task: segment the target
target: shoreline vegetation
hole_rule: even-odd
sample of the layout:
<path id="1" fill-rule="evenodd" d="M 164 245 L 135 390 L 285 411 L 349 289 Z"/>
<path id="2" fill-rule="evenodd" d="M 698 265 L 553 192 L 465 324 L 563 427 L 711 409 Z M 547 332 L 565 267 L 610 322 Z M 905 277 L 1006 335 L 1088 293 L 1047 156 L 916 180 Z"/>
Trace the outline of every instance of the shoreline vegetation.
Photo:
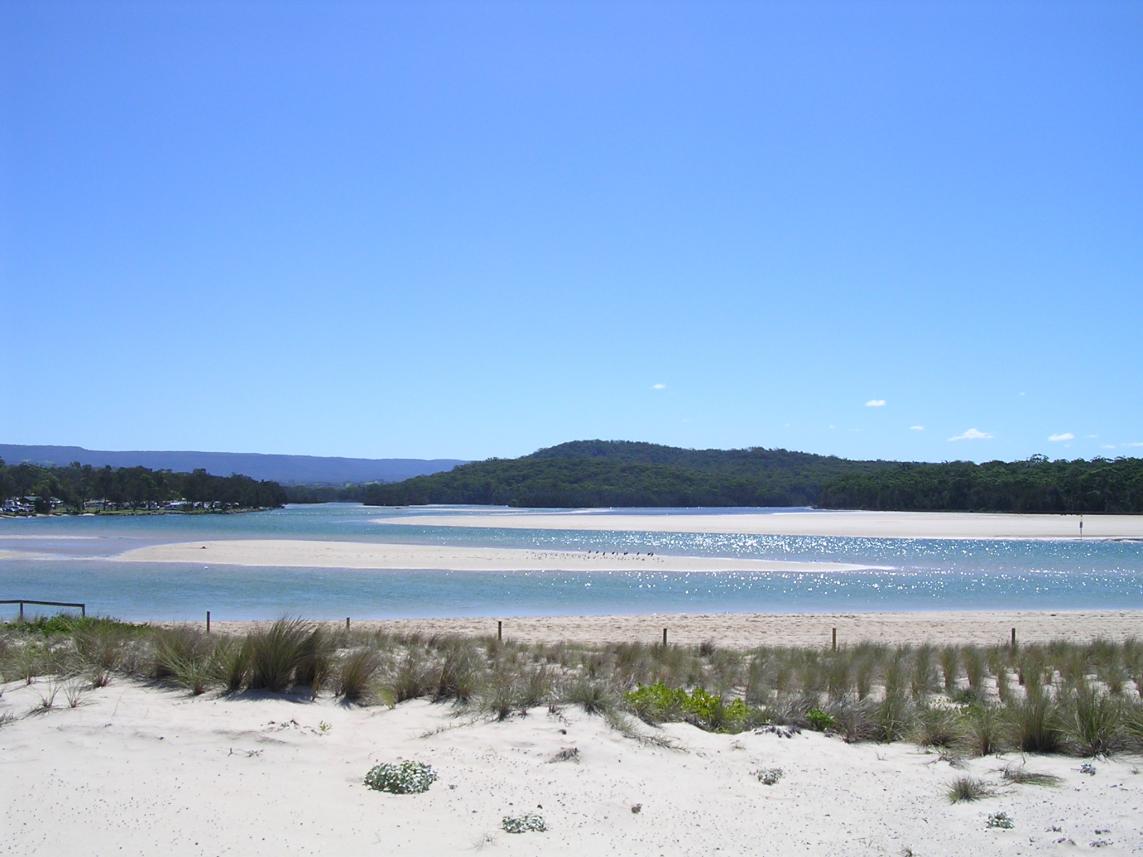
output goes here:
<path id="1" fill-rule="evenodd" d="M 289 617 L 235 634 L 58 617 L 0 626 L 0 732 L 10 769 L 0 790 L 13 829 L 37 830 L 37 847 L 83 842 L 100 854 L 127 836 L 146 850 L 162 844 L 177 854 L 236 849 L 250 831 L 237 820 L 259 817 L 260 852 L 280 843 L 360 854 L 378 837 L 421 853 L 449 853 L 495 842 L 517 852 L 499 833 L 527 833 L 522 853 L 603 853 L 636 837 L 654 853 L 683 853 L 704 845 L 731 853 L 918 853 L 939 840 L 942 854 L 1014 853 L 1072 843 L 1123 853 L 1143 836 L 1137 811 L 1143 746 L 1143 645 L 1136 639 L 988 646 L 860 644 L 730 650 L 708 641 L 696 645 L 540 643 L 431 633 L 336 629 Z M 93 826 L 90 815 L 125 800 L 133 820 L 160 813 L 167 822 L 128 829 L 112 821 Z M 759 818 L 765 818 L 765 848 L 758 840 Z M 74 786 L 57 795 L 61 776 Z M 183 816 L 190 794 L 196 811 Z"/>
<path id="2" fill-rule="evenodd" d="M 1143 514 L 1143 458 L 1051 460 L 1039 454 L 1024 461 L 975 463 L 963 461 L 938 463 L 852 460 L 780 449 L 690 450 L 645 443 L 593 440 L 569 442 L 514 459 L 493 459 L 465 464 L 448 471 L 389 484 L 356 486 L 343 496 L 372 505 L 472 504 L 538 508 L 659 507 L 807 507 L 899 511 L 959 511 L 1033 513 Z"/>
<path id="3" fill-rule="evenodd" d="M 165 627 L 62 615 L 0 625 L 0 674 L 4 683 L 47 680 L 71 684 L 76 694 L 128 678 L 188 690 L 191 694 L 252 692 L 339 697 L 347 704 L 389 707 L 420 698 L 455 704 L 502 720 L 537 706 L 581 706 L 588 714 L 631 715 L 652 727 L 681 720 L 706 731 L 736 733 L 767 725 L 833 732 L 849 742 L 911 742 L 967 755 L 989 755 L 1003 749 L 1093 757 L 1143 749 L 1143 643 L 1136 638 L 988 645 L 856 643 L 835 648 L 766 646 L 741 650 L 722 648 L 711 640 L 696 645 L 632 643 L 527 643 L 484 636 L 340 628 L 291 617 L 257 624 L 242 633 L 208 632 L 188 626 Z"/>
<path id="4" fill-rule="evenodd" d="M 286 501 L 286 490 L 276 482 L 258 481 L 239 473 L 224 477 L 209 474 L 204 470 L 184 473 L 138 467 L 96 468 L 76 462 L 64 467 L 44 466 L 27 463 L 8 465 L 0 458 L 0 515 L 11 517 L 93 514 L 207 514 L 252 511 L 281 507 Z"/>

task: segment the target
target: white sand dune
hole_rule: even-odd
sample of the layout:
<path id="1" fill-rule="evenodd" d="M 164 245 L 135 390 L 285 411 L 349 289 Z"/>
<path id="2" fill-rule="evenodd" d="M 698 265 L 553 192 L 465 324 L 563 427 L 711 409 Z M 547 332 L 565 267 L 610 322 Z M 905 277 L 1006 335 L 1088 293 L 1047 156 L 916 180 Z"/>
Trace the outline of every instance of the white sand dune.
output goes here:
<path id="1" fill-rule="evenodd" d="M 381 620 L 351 620 L 355 629 L 376 629 L 399 633 L 450 634 L 485 636 L 496 633 L 498 621 L 503 621 L 504 638 L 527 643 L 577 642 L 586 644 L 660 641 L 663 628 L 668 628 L 669 642 L 690 645 L 710 641 L 727 648 L 752 648 L 760 646 L 826 646 L 832 644 L 832 630 L 836 628 L 840 647 L 869 641 L 890 644 L 935 643 L 989 645 L 1009 642 L 1011 629 L 1016 628 L 1019 643 L 1058 641 L 1087 642 L 1097 639 L 1123 640 L 1132 637 L 1143 637 L 1143 611 L 962 611 L 958 612 L 910 612 L 819 614 L 679 614 L 596 616 L 503 617 Z M 257 622 L 215 622 L 215 628 L 245 634 Z"/>
<path id="2" fill-rule="evenodd" d="M 547 570 L 552 571 L 600 570 L 693 571 L 851 571 L 877 567 L 842 563 L 781 561 L 652 555 L 645 553 L 559 551 L 308 540 L 271 540 L 249 539 L 166 544 L 128 550 L 114 558 L 121 561 L 154 563 L 169 562 L 250 566 L 317 567 L 356 569 L 489 571 Z"/>
<path id="3" fill-rule="evenodd" d="M 1040 515 L 904 512 L 819 511 L 766 514 L 601 514 L 599 510 L 571 510 L 559 513 L 505 512 L 419 515 L 415 517 L 378 517 L 376 523 L 401 525 L 601 531 L 693 532 L 780 535 L 846 536 L 897 538 L 1075 538 L 1080 536 L 1080 515 Z M 1083 516 L 1083 537 L 1143 539 L 1143 515 Z"/>
<path id="4" fill-rule="evenodd" d="M 1012 755 L 969 760 L 961 770 L 910 744 L 850 745 L 818 733 L 717 735 L 676 723 L 657 731 L 678 749 L 643 744 L 570 707 L 555 715 L 542 708 L 504 722 L 458 716 L 452 707 L 414 700 L 391 710 L 287 699 L 198 697 L 117 679 L 108 687 L 88 692 L 77 709 L 62 707 L 29 717 L 47 683 L 4 685 L 0 709 L 21 718 L 0 729 L 2 855 L 365 855 L 369 854 L 642 855 L 965 855 L 969 857 L 1086 851 L 1097 841 L 1108 856 L 1138 853 L 1143 841 L 1143 781 L 1136 756 L 1094 760 L 1096 774 L 1083 775 L 1075 758 Z M 425 794 L 399 796 L 370 791 L 361 781 L 372 764 L 403 759 L 424 760 L 440 778 Z M 978 802 L 950 804 L 947 787 L 960 776 L 981 777 L 997 788 L 996 795 Z M 1004 785 L 999 772 L 1006 764 L 1061 776 L 1060 788 Z M 541 813 L 549 829 L 544 833 L 507 834 L 500 829 L 502 817 Z M 1012 830 L 989 829 L 986 818 L 1000 811 L 1014 819 Z M 784 774 L 775 785 L 763 785 L 752 772 L 779 767 Z M 559 751 L 576 747 L 579 761 L 551 761 Z"/>

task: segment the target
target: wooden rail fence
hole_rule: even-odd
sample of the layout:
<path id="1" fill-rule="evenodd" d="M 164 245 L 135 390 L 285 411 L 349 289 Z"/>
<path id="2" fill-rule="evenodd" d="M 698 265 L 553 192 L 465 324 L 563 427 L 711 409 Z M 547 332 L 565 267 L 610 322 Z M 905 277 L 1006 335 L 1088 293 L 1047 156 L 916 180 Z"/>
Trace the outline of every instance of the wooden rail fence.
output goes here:
<path id="1" fill-rule="evenodd" d="M 2 599 L 0 604 L 19 604 L 19 620 L 24 622 L 25 614 L 24 606 L 29 605 L 52 606 L 78 608 L 82 617 L 86 617 L 86 607 L 85 603 L 52 601 L 28 599 Z"/>

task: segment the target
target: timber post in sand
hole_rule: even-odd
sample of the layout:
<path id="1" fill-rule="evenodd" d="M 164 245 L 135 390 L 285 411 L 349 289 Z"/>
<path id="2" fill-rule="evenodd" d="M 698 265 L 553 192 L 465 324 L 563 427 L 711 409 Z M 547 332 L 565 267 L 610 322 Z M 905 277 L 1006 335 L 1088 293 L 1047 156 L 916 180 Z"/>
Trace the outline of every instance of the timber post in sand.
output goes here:
<path id="1" fill-rule="evenodd" d="M 498 620 L 497 627 L 497 638 L 498 642 L 502 640 L 502 624 L 503 626 L 502 620 Z"/>
<path id="2" fill-rule="evenodd" d="M 207 610 L 206 613 L 206 632 L 208 635 L 211 631 L 211 611 Z"/>
<path id="3" fill-rule="evenodd" d="M 663 627 L 662 636 L 662 644 L 665 648 L 668 643 L 668 629 Z"/>
<path id="4" fill-rule="evenodd" d="M 1011 630 L 1010 643 L 1010 647 L 1014 650 L 1017 646 L 1017 636 L 1015 626 Z"/>
<path id="5" fill-rule="evenodd" d="M 832 642 L 831 644 L 833 653 L 837 651 L 837 628 L 833 626 L 832 631 Z"/>

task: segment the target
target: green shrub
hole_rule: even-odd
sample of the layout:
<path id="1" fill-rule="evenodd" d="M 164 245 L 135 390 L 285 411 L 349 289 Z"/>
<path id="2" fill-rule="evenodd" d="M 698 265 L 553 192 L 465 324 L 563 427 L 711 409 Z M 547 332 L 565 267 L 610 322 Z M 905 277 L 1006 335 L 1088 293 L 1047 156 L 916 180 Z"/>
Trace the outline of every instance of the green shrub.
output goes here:
<path id="1" fill-rule="evenodd" d="M 812 729 L 816 731 L 823 732 L 833 730 L 836 724 L 835 719 L 832 715 L 818 708 L 813 708 L 807 712 L 806 717 Z"/>
<path id="2" fill-rule="evenodd" d="M 753 712 L 742 699 L 735 699 L 728 701 L 721 695 L 712 694 L 701 688 L 696 688 L 690 692 L 680 688 L 671 688 L 660 682 L 650 685 L 646 685 L 626 694 L 626 702 L 637 715 L 646 722 L 652 723 L 685 721 L 708 731 L 731 732 L 742 731 Z"/>
<path id="3" fill-rule="evenodd" d="M 407 760 L 397 763 L 382 763 L 372 768 L 365 776 L 364 782 L 370 789 L 396 794 L 409 794 L 426 792 L 439 775 L 427 764 L 415 761 Z"/>

